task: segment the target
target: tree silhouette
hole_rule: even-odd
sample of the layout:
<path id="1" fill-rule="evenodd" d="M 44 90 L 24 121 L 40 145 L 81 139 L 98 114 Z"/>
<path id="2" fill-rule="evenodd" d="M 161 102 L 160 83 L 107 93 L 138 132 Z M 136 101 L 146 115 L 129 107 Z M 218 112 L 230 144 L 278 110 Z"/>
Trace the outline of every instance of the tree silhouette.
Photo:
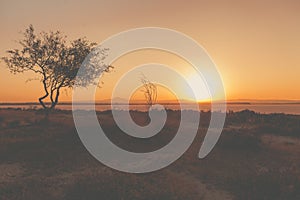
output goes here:
<path id="1" fill-rule="evenodd" d="M 92 43 L 84 38 L 80 38 L 67 43 L 67 37 L 58 31 L 55 32 L 51 31 L 49 33 L 43 32 L 36 34 L 32 25 L 30 25 L 23 34 L 24 38 L 17 42 L 21 45 L 21 49 L 7 50 L 8 56 L 2 58 L 5 62 L 12 73 L 21 73 L 27 71 L 31 71 L 39 75 L 39 79 L 43 85 L 44 95 L 38 99 L 42 107 L 46 110 L 54 109 L 58 102 L 60 94 L 62 88 L 72 88 L 75 84 L 79 84 L 84 87 L 90 84 L 99 84 L 93 81 L 101 72 L 109 72 L 112 66 L 104 64 L 103 60 L 107 55 L 108 49 L 95 48 L 96 43 Z M 99 58 L 95 63 L 88 65 L 89 67 L 85 69 L 85 76 L 82 76 L 75 78 L 80 67 L 85 58 L 92 50 Z M 48 98 L 51 102 L 50 106 L 46 104 L 45 101 Z"/>
<path id="2" fill-rule="evenodd" d="M 148 106 L 149 107 L 156 103 L 157 97 L 157 89 L 156 85 L 152 82 L 143 74 L 142 73 L 140 80 L 143 85 L 143 89 L 141 90 L 144 94 L 145 99 Z"/>

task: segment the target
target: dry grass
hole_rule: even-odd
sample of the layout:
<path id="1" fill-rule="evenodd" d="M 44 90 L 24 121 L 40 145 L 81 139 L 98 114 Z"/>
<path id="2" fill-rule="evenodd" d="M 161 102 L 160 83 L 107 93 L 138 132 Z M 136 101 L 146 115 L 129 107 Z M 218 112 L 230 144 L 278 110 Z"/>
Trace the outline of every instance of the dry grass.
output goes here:
<path id="1" fill-rule="evenodd" d="M 0 199 L 8 200 L 25 199 L 127 199 L 245 199 L 300 199 L 300 161 L 299 156 L 300 142 L 298 132 L 300 116 L 274 115 L 261 115 L 250 112 L 230 113 L 226 122 L 226 126 L 218 144 L 208 157 L 202 160 L 197 159 L 197 154 L 206 130 L 210 113 L 202 113 L 202 120 L 197 138 L 187 152 L 177 161 L 165 169 L 152 173 L 140 175 L 121 173 L 104 166 L 93 158 L 85 149 L 81 143 L 74 128 L 71 111 L 57 111 L 51 114 L 49 119 L 45 121 L 42 111 L 30 110 L 26 111 L 10 109 L 11 110 L 0 110 Z M 179 112 L 168 111 L 168 122 L 161 133 L 147 141 L 138 140 L 129 142 L 131 138 L 122 136 L 122 132 L 115 126 L 111 113 L 107 111 L 98 113 L 99 118 L 105 129 L 111 132 L 110 138 L 119 145 L 132 149 L 136 147 L 136 151 L 141 152 L 161 147 L 172 139 L 177 129 L 179 117 Z M 139 123 L 146 122 L 140 119 L 145 114 L 136 112 L 135 117 L 139 116 Z M 265 128 L 271 126 L 280 130 L 273 133 L 273 129 Z M 284 128 L 289 128 L 285 133 Z"/>

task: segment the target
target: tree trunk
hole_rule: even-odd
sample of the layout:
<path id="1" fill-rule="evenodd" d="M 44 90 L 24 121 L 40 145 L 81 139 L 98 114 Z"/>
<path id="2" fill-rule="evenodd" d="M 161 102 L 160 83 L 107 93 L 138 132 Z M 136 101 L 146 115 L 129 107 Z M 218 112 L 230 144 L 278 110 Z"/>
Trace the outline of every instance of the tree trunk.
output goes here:
<path id="1" fill-rule="evenodd" d="M 39 101 L 42 106 L 46 111 L 47 107 L 43 101 L 43 100 L 49 96 L 49 92 L 48 92 L 46 80 L 47 80 L 46 77 L 45 73 L 43 73 L 44 78 L 42 82 L 43 82 L 44 92 L 45 90 L 45 95 L 39 98 Z"/>
<path id="2" fill-rule="evenodd" d="M 55 99 L 53 99 L 53 94 L 54 90 L 52 91 L 51 92 L 51 105 L 50 109 L 53 110 L 51 109 L 55 109 L 55 108 L 58 103 L 58 101 L 60 93 L 60 88 L 57 88 L 56 91 Z"/>
<path id="3" fill-rule="evenodd" d="M 44 76 L 43 83 L 45 94 L 45 95 L 39 98 L 39 101 L 42 106 L 44 110 L 45 116 L 44 114 L 44 119 L 41 121 L 46 122 L 47 122 L 49 118 L 49 109 L 43 101 L 43 100 L 49 96 L 49 93 L 47 88 L 46 77 L 44 73 Z"/>
<path id="4" fill-rule="evenodd" d="M 47 109 L 47 107 L 43 101 L 43 99 L 47 98 L 49 95 L 48 91 L 45 92 L 47 93 L 43 96 L 39 98 L 39 101 L 43 108 L 46 109 Z"/>

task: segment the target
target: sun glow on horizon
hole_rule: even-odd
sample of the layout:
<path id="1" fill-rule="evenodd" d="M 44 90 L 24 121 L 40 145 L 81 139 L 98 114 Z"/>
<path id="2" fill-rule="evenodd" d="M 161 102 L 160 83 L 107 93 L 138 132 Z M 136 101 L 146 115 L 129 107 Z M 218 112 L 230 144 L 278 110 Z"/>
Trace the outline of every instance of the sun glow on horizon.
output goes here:
<path id="1" fill-rule="evenodd" d="M 299 75 L 300 71 L 299 42 L 300 28 L 299 24 L 300 14 L 299 10 L 300 6 L 299 1 L 272 1 L 272 7 L 269 1 L 206 1 L 194 1 L 187 4 L 183 1 L 171 2 L 167 1 L 151 2 L 136 1 L 129 5 L 124 1 L 99 1 L 88 2 L 44 1 L 40 3 L 30 0 L 21 2 L 5 1 L 1 2 L 0 23 L 2 28 L 1 35 L 0 57 L 6 56 L 5 51 L 19 47 L 15 41 L 21 39 L 20 31 L 24 30 L 29 24 L 33 24 L 37 31 L 60 31 L 71 39 L 75 39 L 79 37 L 85 37 L 91 41 L 98 43 L 115 34 L 132 28 L 153 26 L 173 29 L 188 35 L 204 47 L 219 68 L 226 90 L 227 99 L 244 99 L 300 100 L 300 88 Z M 37 81 L 25 82 L 31 78 L 35 78 L 36 74 L 28 73 L 14 75 L 9 72 L 4 62 L 0 62 L 1 81 L 0 88 L 0 102 L 38 102 L 38 98 L 44 95 L 42 85 Z M 163 61 L 163 63 L 184 71 L 188 64 L 164 53 L 150 52 L 129 57 L 127 61 L 117 61 L 116 66 L 121 66 L 118 72 L 109 74 L 104 77 L 104 83 L 103 87 L 96 96 L 96 100 L 110 99 L 111 84 L 118 78 L 117 73 L 127 71 L 132 66 L 136 66 L 142 63 Z M 209 100 L 201 95 L 202 91 L 193 83 L 193 89 L 198 90 L 196 100 L 201 102 Z M 60 101 L 71 101 L 72 93 L 70 89 L 67 93 L 61 93 Z M 196 82 L 194 76 L 186 72 L 189 82 Z M 112 9 L 116 11 L 112 16 Z"/>
<path id="2" fill-rule="evenodd" d="M 201 76 L 198 73 L 192 72 L 187 76 L 187 81 L 193 91 L 193 94 L 190 95 L 193 95 L 189 98 L 192 100 L 198 102 L 202 102 L 210 100 L 211 98 L 210 92 L 209 92 L 207 87 Z"/>

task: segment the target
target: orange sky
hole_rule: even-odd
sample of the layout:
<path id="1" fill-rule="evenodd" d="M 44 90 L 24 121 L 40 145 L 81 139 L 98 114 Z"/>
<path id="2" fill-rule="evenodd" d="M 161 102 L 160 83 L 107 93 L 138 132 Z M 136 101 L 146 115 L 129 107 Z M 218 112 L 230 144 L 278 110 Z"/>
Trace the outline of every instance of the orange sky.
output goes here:
<path id="1" fill-rule="evenodd" d="M 169 28 L 185 33 L 193 38 L 206 49 L 218 67 L 224 82 L 228 99 L 300 99 L 300 0 L 284 0 L 224 1 L 214 1 L 210 0 L 202 1 L 174 1 L 169 0 L 143 1 L 139 0 L 129 1 L 61 1 L 57 0 L 49 1 L 30 0 L 26 1 L 18 1 L 0 0 L 0 7 L 0 57 L 4 56 L 5 50 L 17 47 L 14 41 L 21 38 L 19 32 L 25 29 L 29 24 L 33 24 L 38 31 L 60 30 L 72 39 L 83 36 L 98 43 L 112 35 L 131 28 L 154 26 Z M 32 74 L 28 73 L 16 75 L 10 74 L 2 61 L 0 67 L 0 102 L 7 101 L 35 101 L 42 93 L 40 83 L 36 81 L 24 83 Z M 120 59 L 115 72 L 104 77 L 105 85 L 99 91 L 96 98 L 109 98 L 112 84 L 121 73 L 142 62 L 151 60 L 148 51 L 142 55 L 138 53 Z M 150 52 L 154 61 L 171 65 L 180 70 L 188 67 L 175 58 L 169 59 L 170 55 L 159 56 L 158 52 Z M 71 92 L 62 96 L 62 100 L 70 100 Z"/>

